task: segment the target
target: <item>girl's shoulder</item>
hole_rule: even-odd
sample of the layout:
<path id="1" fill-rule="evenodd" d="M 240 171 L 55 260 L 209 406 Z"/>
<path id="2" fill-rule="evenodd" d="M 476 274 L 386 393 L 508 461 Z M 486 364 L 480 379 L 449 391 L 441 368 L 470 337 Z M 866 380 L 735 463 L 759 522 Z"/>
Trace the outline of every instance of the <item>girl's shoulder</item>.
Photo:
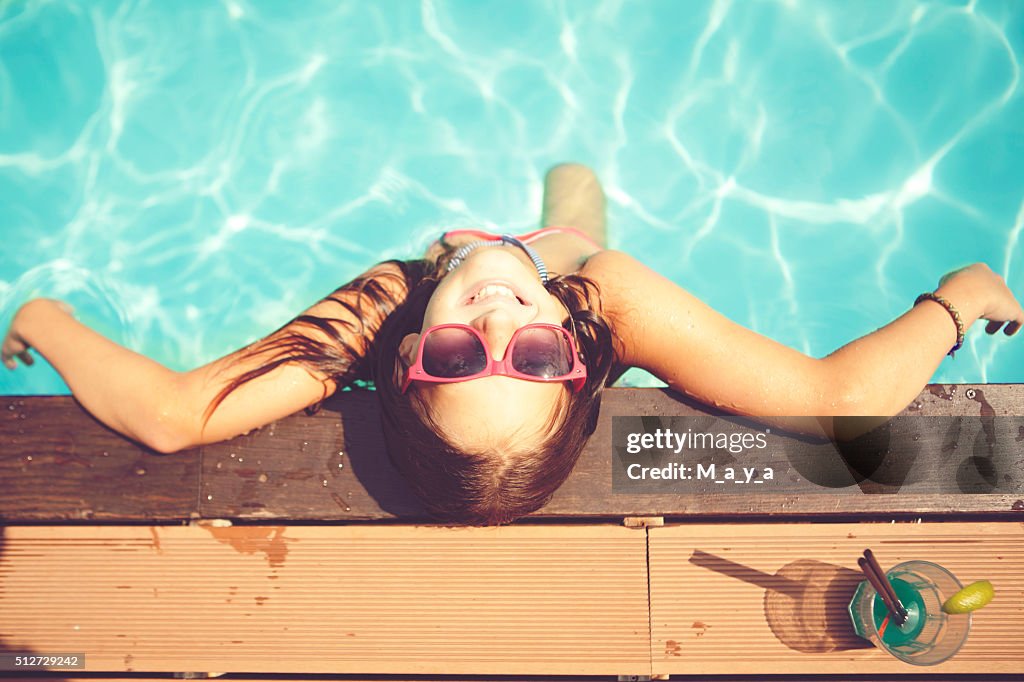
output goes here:
<path id="1" fill-rule="evenodd" d="M 602 288 L 602 292 L 607 288 L 614 291 L 609 291 L 610 295 L 629 288 L 629 280 L 641 271 L 654 272 L 633 257 L 623 252 L 612 249 L 603 249 L 589 256 L 580 269 L 580 274 L 585 276 L 599 284 Z"/>

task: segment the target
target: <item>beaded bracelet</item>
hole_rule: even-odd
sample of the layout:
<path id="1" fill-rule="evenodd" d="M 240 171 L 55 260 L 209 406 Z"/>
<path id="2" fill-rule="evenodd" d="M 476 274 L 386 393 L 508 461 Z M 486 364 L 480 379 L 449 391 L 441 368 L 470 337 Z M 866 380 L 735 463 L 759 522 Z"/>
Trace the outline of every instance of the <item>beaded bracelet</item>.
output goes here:
<path id="1" fill-rule="evenodd" d="M 964 339 L 964 326 L 960 314 L 952 304 L 946 299 L 931 292 L 926 292 L 917 297 L 914 303 L 914 306 L 925 300 L 931 300 L 943 306 L 951 316 L 956 326 L 957 333 L 956 342 L 952 349 L 948 353 L 949 356 L 954 357 L 954 353 L 962 347 Z"/>

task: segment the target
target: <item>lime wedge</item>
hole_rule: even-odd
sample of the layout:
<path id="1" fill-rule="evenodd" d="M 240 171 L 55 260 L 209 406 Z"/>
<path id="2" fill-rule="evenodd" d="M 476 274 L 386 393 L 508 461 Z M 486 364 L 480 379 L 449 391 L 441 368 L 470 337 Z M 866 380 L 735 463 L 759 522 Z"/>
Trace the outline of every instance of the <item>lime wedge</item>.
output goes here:
<path id="1" fill-rule="evenodd" d="M 987 605 L 994 597 L 994 589 L 990 581 L 984 580 L 969 584 L 952 596 L 943 604 L 942 609 L 946 614 L 962 614 L 974 611 Z"/>

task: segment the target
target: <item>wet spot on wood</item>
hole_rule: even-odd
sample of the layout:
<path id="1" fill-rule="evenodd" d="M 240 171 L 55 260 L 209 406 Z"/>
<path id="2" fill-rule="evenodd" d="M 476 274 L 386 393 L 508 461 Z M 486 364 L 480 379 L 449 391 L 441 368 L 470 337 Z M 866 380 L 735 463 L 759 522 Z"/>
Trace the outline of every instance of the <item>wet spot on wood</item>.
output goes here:
<path id="1" fill-rule="evenodd" d="M 337 493 L 331 492 L 330 496 L 342 511 L 350 511 L 350 508 L 342 499 Z"/>
<path id="2" fill-rule="evenodd" d="M 210 533 L 218 542 L 229 545 L 237 551 L 244 554 L 263 553 L 271 567 L 278 567 L 283 566 L 288 549 L 286 543 L 298 541 L 294 538 L 284 538 L 286 527 L 245 526 L 219 527 L 207 526 L 200 526 Z"/>
<path id="3" fill-rule="evenodd" d="M 995 411 L 985 397 L 984 390 L 977 388 L 967 389 L 965 393 L 966 397 L 979 403 L 981 416 L 986 417 L 995 416 Z"/>
<path id="4" fill-rule="evenodd" d="M 162 549 L 160 541 L 158 532 L 156 528 L 151 525 L 149 529 L 152 537 L 152 546 L 157 552 L 162 554 Z"/>
<path id="5" fill-rule="evenodd" d="M 665 647 L 665 655 L 680 656 L 682 655 L 682 648 L 679 643 L 675 640 L 666 640 Z"/>

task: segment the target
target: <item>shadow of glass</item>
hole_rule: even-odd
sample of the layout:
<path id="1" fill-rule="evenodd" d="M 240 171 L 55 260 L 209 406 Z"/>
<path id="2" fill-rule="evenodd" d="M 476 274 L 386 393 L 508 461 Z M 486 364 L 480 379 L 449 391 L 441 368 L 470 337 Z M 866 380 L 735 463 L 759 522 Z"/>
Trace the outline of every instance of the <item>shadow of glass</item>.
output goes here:
<path id="1" fill-rule="evenodd" d="M 787 595 L 794 599 L 799 599 L 805 589 L 803 584 L 786 576 L 768 574 L 758 570 L 700 550 L 695 550 L 689 560 L 693 564 L 757 586 L 771 592 L 776 592 Z"/>
<path id="2" fill-rule="evenodd" d="M 863 576 L 860 572 L 820 561 L 803 559 L 787 564 L 773 575 L 697 549 L 690 557 L 690 563 L 757 586 L 764 590 L 764 612 L 767 623 L 775 637 L 788 648 L 805 653 L 821 653 L 873 647 L 871 643 L 856 636 L 846 607 Z"/>
<path id="3" fill-rule="evenodd" d="M 772 632 L 786 646 L 799 652 L 818 653 L 868 648 L 874 645 L 856 635 L 847 609 L 856 587 L 865 578 L 861 572 L 816 560 L 802 559 L 783 566 L 777 573 L 777 577 L 800 583 L 804 588 L 798 597 L 778 591 L 766 591 L 764 598 L 765 617 Z"/>

